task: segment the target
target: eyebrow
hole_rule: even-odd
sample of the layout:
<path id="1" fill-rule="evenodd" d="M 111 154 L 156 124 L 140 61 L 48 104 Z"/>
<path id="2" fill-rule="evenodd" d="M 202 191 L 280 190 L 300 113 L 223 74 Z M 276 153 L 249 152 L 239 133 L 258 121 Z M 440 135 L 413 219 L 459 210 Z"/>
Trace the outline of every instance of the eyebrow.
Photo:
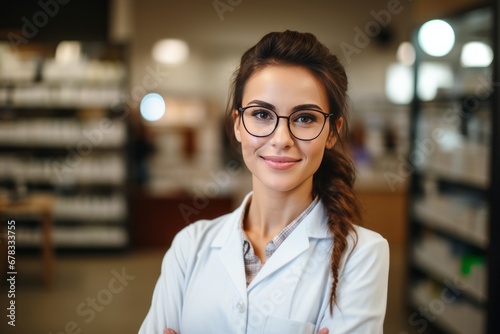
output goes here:
<path id="1" fill-rule="evenodd" d="M 315 110 L 323 112 L 322 108 L 317 105 L 313 104 L 301 104 L 303 105 L 298 105 L 292 108 L 292 112 L 294 112 L 300 110 Z M 276 111 L 276 107 L 273 105 L 267 102 L 259 100 L 253 100 L 248 103 L 248 106 L 256 104 L 257 105 Z"/>

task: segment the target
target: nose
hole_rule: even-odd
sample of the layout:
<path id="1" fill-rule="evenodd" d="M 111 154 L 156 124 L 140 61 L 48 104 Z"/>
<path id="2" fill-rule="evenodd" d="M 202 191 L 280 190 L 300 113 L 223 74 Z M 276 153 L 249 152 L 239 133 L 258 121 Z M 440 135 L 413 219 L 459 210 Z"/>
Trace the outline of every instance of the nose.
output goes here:
<path id="1" fill-rule="evenodd" d="M 271 142 L 272 146 L 285 147 L 293 146 L 294 140 L 292 135 L 290 132 L 288 124 L 288 118 L 284 117 L 279 117 L 277 126 L 275 130 L 272 135 Z"/>

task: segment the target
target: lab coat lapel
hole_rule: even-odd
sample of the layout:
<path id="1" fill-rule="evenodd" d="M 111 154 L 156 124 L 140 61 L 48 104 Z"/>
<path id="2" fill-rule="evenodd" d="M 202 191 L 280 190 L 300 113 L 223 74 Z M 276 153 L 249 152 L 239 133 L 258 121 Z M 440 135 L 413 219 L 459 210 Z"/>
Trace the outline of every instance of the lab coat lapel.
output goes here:
<path id="1" fill-rule="evenodd" d="M 248 288 L 249 291 L 263 280 L 277 271 L 282 267 L 286 265 L 294 259 L 299 256 L 309 248 L 309 240 L 305 226 L 301 223 L 286 239 L 269 259 L 261 269 L 257 275 L 252 281 Z"/>
<path id="2" fill-rule="evenodd" d="M 240 294 L 242 299 L 246 301 L 246 282 L 241 235 L 238 227 L 241 219 L 242 208 L 241 207 L 229 215 L 223 223 L 223 227 L 217 237 L 212 243 L 212 248 L 219 249 L 219 257 L 222 264 L 230 279 L 237 290 Z"/>
<path id="3" fill-rule="evenodd" d="M 311 243 L 316 243 L 317 239 L 330 238 L 326 225 L 326 216 L 324 212 L 324 206 L 320 200 L 314 208 L 285 240 L 265 264 L 248 287 L 249 291 L 263 280 L 305 252 L 310 248 Z"/>

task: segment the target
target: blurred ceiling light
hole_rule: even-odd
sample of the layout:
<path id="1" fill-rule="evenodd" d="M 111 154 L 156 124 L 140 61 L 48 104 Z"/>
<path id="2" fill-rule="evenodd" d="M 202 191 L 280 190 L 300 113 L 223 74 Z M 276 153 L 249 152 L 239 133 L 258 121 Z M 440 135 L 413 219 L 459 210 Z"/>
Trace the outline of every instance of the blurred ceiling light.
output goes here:
<path id="1" fill-rule="evenodd" d="M 455 35 L 452 27 L 446 22 L 442 20 L 432 20 L 423 24 L 418 33 L 418 42 L 424 52 L 431 56 L 440 57 L 444 56 L 450 52 L 454 45 L 455 41 Z"/>
<path id="2" fill-rule="evenodd" d="M 164 39 L 164 40 L 157 41 L 153 47 L 152 52 L 153 59 L 158 62 L 168 64 L 179 64 L 184 62 L 187 58 L 189 54 L 189 48 L 186 42 L 182 40 L 176 39 Z"/>
<path id="3" fill-rule="evenodd" d="M 145 120 L 153 122 L 158 120 L 162 118 L 165 112 L 166 107 L 165 102 L 162 96 L 156 93 L 149 93 L 144 96 L 140 104 L 140 109 L 141 115 Z"/>
<path id="4" fill-rule="evenodd" d="M 493 59 L 493 52 L 490 46 L 483 42 L 469 42 L 465 44 L 462 49 L 461 56 L 461 62 L 464 67 L 486 67 L 490 65 Z"/>
<path id="5" fill-rule="evenodd" d="M 402 42 L 399 46 L 397 50 L 397 60 L 401 63 L 408 66 L 414 65 L 413 64 L 415 60 L 415 50 L 413 46 L 410 42 Z"/>
<path id="6" fill-rule="evenodd" d="M 63 41 L 58 44 L 55 54 L 55 59 L 57 63 L 65 64 L 72 63 L 77 63 L 80 59 L 81 50 L 81 46 L 80 42 L 74 41 Z"/>
<path id="7" fill-rule="evenodd" d="M 449 65 L 440 63 L 435 63 L 425 62 L 421 64 L 418 73 L 418 81 L 417 92 L 420 99 L 424 101 L 430 101 L 436 98 L 439 89 L 448 89 L 453 87 L 454 79 L 453 72 Z"/>
<path id="8" fill-rule="evenodd" d="M 413 80 L 414 76 L 412 68 L 403 64 L 398 63 L 396 64 L 391 64 L 388 68 L 386 72 L 386 76 L 385 89 L 386 95 L 390 102 L 397 104 L 406 104 L 410 103 L 413 97 L 414 91 L 414 84 Z"/>

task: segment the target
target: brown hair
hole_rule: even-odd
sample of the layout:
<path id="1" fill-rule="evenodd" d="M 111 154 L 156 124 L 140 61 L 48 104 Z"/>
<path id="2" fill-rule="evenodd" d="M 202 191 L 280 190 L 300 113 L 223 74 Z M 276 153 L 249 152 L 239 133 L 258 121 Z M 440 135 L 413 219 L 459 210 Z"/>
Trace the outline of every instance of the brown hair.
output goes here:
<path id="1" fill-rule="evenodd" d="M 322 83 L 328 98 L 329 110 L 334 116 L 329 118 L 332 135 L 337 136 L 340 143 L 331 149 L 325 149 L 324 156 L 319 168 L 313 176 L 313 196 L 318 196 L 324 204 L 328 215 L 328 228 L 334 240 L 330 263 L 332 278 L 330 297 L 330 312 L 333 313 L 333 305 L 336 301 L 336 293 L 339 269 L 342 257 L 348 246 L 347 238 L 351 235 L 356 241 L 357 235 L 353 225 L 361 223 L 361 211 L 359 203 L 353 192 L 355 177 L 353 162 L 344 145 L 348 132 L 348 100 L 347 95 L 348 81 L 344 68 L 336 56 L 330 53 L 329 49 L 319 42 L 315 36 L 309 33 L 302 33 L 288 30 L 284 32 L 273 32 L 266 35 L 254 46 L 244 53 L 241 59 L 240 65 L 233 76 L 231 88 L 231 96 L 228 104 L 227 123 L 229 138 L 234 139 L 234 132 L 231 113 L 241 107 L 242 99 L 246 82 L 255 71 L 269 65 L 291 65 L 300 66 L 307 69 Z M 343 129 L 339 135 L 335 126 L 337 121 L 341 116 L 344 120 Z"/>

